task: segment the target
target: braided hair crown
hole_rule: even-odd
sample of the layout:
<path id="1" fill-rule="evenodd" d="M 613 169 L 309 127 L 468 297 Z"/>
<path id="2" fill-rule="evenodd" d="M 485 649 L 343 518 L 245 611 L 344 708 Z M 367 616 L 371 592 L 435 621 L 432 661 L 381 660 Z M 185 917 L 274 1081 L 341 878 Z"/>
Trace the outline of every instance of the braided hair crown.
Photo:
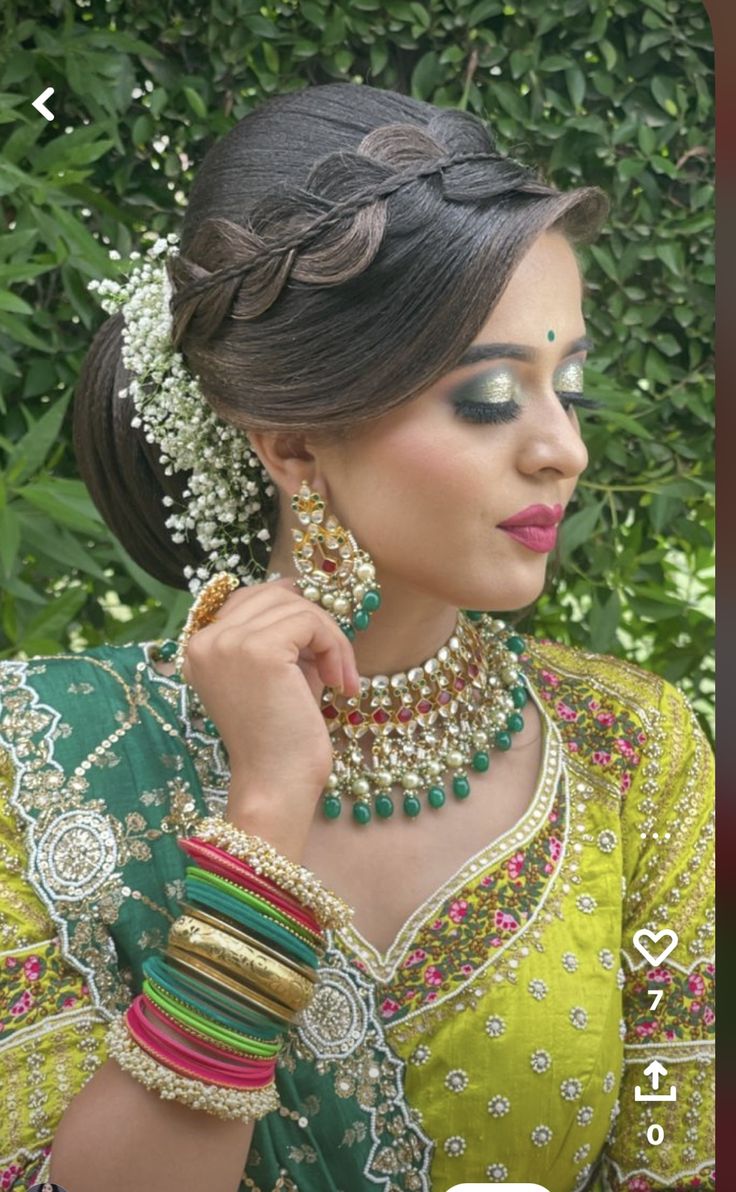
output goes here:
<path id="1" fill-rule="evenodd" d="M 550 191 L 526 165 L 497 151 L 491 133 L 476 117 L 450 109 L 433 114 L 424 128 L 415 123 L 391 122 L 367 133 L 354 150 L 337 149 L 313 164 L 303 186 L 283 183 L 257 201 L 242 225 L 217 216 L 209 221 L 207 252 L 209 268 L 197 261 L 198 237 L 186 255 L 170 262 L 169 273 L 172 283 L 173 344 L 177 348 L 188 334 L 192 342 L 207 342 L 227 316 L 237 320 L 255 319 L 271 307 L 291 280 L 313 286 L 338 285 L 362 273 L 378 255 L 389 218 L 387 200 L 405 188 L 430 180 L 445 203 L 478 204 L 510 194 L 546 195 Z M 497 166 L 491 175 L 483 166 L 491 161 Z"/>

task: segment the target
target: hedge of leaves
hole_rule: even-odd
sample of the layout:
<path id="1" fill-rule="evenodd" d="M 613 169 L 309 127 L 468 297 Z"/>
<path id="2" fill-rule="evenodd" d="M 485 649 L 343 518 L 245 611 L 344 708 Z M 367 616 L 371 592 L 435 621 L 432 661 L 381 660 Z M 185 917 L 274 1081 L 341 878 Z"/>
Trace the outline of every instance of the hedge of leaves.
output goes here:
<path id="1" fill-rule="evenodd" d="M 111 271 L 107 252 L 139 249 L 142 231 L 176 231 L 195 169 L 209 145 L 269 94 L 343 79 L 398 90 L 435 103 L 472 111 L 492 121 L 502 148 L 535 164 L 559 187 L 597 183 L 612 197 L 613 211 L 606 231 L 582 256 L 588 290 L 584 314 L 596 346 L 586 370 L 587 391 L 606 407 L 584 417 L 591 460 L 562 535 L 562 570 L 533 617 L 533 632 L 629 658 L 683 686 L 712 734 L 713 560 L 713 33 L 700 0 L 428 0 L 266 0 L 213 0 L 207 5 L 130 0 L 55 1 L 41 17 L 37 5 L 9 1 L 0 62 L 0 196 L 6 227 L 0 242 L 0 657 L 30 656 L 176 634 L 191 598 L 151 581 L 110 537 L 77 474 L 71 446 L 71 394 L 86 347 L 103 314 L 85 284 Z M 38 115 L 29 101 L 49 87 L 53 123 Z"/>

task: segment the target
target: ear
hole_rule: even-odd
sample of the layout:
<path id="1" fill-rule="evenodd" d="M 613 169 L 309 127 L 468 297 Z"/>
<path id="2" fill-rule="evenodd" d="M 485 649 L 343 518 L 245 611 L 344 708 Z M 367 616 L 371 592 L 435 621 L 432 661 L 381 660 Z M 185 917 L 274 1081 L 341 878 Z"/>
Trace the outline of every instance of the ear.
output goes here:
<path id="1" fill-rule="evenodd" d="M 249 443 L 276 486 L 290 497 L 297 492 L 303 480 L 307 481 L 311 489 L 324 495 L 324 485 L 316 458 L 308 445 L 306 433 L 281 430 L 277 431 L 253 431 L 248 432 Z"/>

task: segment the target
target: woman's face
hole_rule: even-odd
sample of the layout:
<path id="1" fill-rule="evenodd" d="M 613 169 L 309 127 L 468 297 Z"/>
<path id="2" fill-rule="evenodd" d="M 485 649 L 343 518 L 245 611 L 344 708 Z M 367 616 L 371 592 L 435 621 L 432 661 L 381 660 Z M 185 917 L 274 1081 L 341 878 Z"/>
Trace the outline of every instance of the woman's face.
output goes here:
<path id="1" fill-rule="evenodd" d="M 537 552 L 497 527 L 532 504 L 566 507 L 589 460 L 576 413 L 557 391 L 582 391 L 582 365 L 587 352 L 574 344 L 586 335 L 581 307 L 582 287 L 575 254 L 562 234 L 546 231 L 534 243 L 516 269 L 494 310 L 473 345 L 516 345 L 526 359 L 513 358 L 507 347 L 503 355 L 455 370 L 418 397 L 360 431 L 351 442 L 315 450 L 329 511 L 354 532 L 359 545 L 371 553 L 384 591 L 407 589 L 459 607 L 501 611 L 521 608 L 535 600 L 543 589 L 549 549 Z M 501 415 L 506 421 L 475 421 L 485 415 Z"/>

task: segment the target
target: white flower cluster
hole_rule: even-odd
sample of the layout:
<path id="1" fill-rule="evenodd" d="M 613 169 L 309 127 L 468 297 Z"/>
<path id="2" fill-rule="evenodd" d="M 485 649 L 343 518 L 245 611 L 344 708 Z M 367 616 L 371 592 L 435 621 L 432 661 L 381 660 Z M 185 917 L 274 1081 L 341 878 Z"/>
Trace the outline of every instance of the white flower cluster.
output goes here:
<path id="1" fill-rule="evenodd" d="M 217 570 L 230 570 L 248 584 L 264 579 L 264 569 L 252 556 L 248 563 L 241 562 L 239 543 L 249 544 L 254 537 L 266 541 L 270 538 L 261 501 L 275 492 L 270 477 L 249 445 L 246 434 L 220 419 L 204 398 L 197 379 L 188 372 L 183 356 L 171 345 L 170 284 L 163 257 L 179 242 L 174 233 L 156 240 L 138 266 L 121 282 L 108 279 L 88 283 L 88 290 L 97 291 L 102 308 L 110 314 L 122 309 L 124 321 L 122 358 L 133 379 L 118 395 L 131 397 L 137 412 L 130 425 L 143 428 L 147 443 L 157 443 L 166 476 L 179 471 L 191 471 L 182 512 L 170 514 L 165 523 L 174 543 L 182 543 L 191 531 L 209 556 L 210 566 L 184 567 L 183 572 L 194 597 Z M 163 505 L 170 509 L 175 503 L 171 497 L 163 496 Z M 139 261 L 142 254 L 133 251 L 129 259 Z M 117 251 L 110 252 L 111 260 L 120 259 Z"/>

